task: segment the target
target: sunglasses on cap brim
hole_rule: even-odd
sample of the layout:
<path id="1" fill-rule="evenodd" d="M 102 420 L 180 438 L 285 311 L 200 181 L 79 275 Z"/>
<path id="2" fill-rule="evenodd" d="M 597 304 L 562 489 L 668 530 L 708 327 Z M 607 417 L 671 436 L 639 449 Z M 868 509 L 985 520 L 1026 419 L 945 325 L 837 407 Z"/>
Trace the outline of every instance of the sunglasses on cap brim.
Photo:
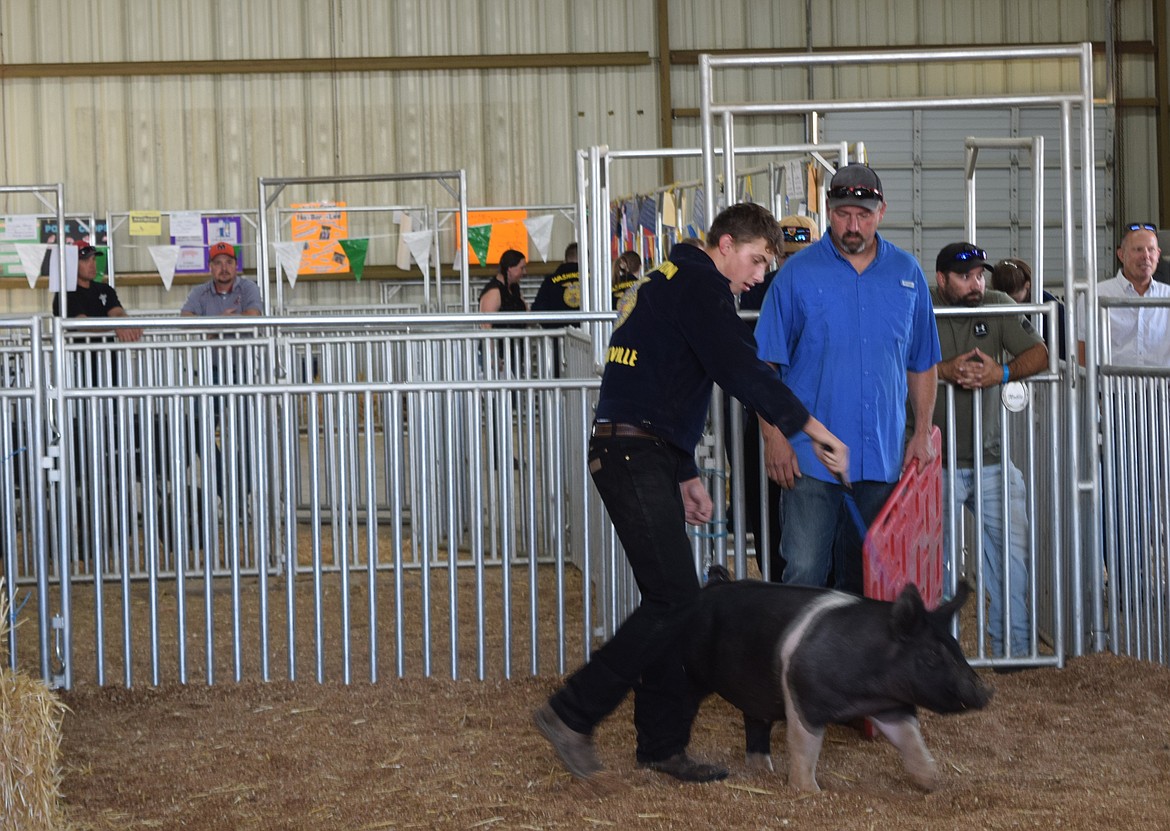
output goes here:
<path id="1" fill-rule="evenodd" d="M 851 198 L 865 200 L 872 200 L 883 201 L 883 195 L 881 191 L 871 188 L 856 186 L 837 186 L 829 189 L 827 195 L 829 199 L 836 200 Z"/>
<path id="2" fill-rule="evenodd" d="M 964 262 L 975 259 L 982 260 L 987 260 L 986 252 L 982 249 L 975 248 L 968 250 L 959 252 L 951 257 L 952 262 Z"/>

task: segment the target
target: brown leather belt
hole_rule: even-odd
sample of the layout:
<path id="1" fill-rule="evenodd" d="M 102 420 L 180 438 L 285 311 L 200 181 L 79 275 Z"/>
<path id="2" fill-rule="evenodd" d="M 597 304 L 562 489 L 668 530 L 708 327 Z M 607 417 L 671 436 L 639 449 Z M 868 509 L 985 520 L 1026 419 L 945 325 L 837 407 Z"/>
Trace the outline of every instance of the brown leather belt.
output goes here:
<path id="1" fill-rule="evenodd" d="M 658 436 L 631 424 L 608 422 L 595 422 L 590 436 L 603 438 L 612 437 L 627 437 L 657 440 Z"/>

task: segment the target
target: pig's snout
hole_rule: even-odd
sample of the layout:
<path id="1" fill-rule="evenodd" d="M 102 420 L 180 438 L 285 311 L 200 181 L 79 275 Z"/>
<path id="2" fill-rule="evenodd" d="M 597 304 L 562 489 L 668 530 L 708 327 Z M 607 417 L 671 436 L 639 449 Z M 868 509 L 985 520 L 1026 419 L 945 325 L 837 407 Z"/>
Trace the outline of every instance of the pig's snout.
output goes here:
<path id="1" fill-rule="evenodd" d="M 972 672 L 970 682 L 962 692 L 961 701 L 964 709 L 975 710 L 984 708 L 990 701 L 994 693 L 994 689 L 982 680 L 979 676 Z"/>

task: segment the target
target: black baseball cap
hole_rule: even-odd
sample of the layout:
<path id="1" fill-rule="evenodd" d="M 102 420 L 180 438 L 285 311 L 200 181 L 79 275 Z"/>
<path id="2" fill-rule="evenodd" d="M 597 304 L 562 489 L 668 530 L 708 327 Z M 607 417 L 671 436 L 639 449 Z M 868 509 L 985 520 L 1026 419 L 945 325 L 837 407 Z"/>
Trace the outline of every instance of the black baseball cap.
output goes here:
<path id="1" fill-rule="evenodd" d="M 839 206 L 852 205 L 861 207 L 872 212 L 877 212 L 884 202 L 882 184 L 876 172 L 866 164 L 855 163 L 839 168 L 832 178 L 827 193 L 827 208 L 832 209 Z"/>
<path id="2" fill-rule="evenodd" d="M 971 243 L 965 242 L 948 244 L 940 251 L 936 259 L 936 271 L 944 273 L 951 272 L 965 274 L 978 267 L 990 270 L 994 267 L 988 262 L 986 252 Z"/>

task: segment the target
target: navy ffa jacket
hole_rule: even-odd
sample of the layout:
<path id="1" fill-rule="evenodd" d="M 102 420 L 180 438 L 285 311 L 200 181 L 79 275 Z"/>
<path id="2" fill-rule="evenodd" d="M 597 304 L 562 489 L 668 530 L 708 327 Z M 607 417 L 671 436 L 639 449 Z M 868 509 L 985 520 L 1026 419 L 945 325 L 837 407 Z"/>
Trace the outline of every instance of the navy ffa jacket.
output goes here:
<path id="1" fill-rule="evenodd" d="M 675 446 L 690 459 L 684 478 L 699 475 L 692 456 L 705 424 L 713 380 L 730 394 L 752 407 L 787 436 L 802 430 L 809 417 L 807 409 L 780 380 L 777 372 L 756 357 L 756 345 L 750 329 L 738 316 L 728 280 L 721 275 L 705 251 L 690 244 L 675 245 L 668 260 L 649 273 L 624 295 L 608 349 L 596 415 L 599 420 L 637 425 Z"/>
<path id="2" fill-rule="evenodd" d="M 543 280 L 532 305 L 532 311 L 576 311 L 580 309 L 580 283 L 578 262 L 564 262 Z M 552 326 L 559 326 L 562 324 L 552 324 Z"/>

